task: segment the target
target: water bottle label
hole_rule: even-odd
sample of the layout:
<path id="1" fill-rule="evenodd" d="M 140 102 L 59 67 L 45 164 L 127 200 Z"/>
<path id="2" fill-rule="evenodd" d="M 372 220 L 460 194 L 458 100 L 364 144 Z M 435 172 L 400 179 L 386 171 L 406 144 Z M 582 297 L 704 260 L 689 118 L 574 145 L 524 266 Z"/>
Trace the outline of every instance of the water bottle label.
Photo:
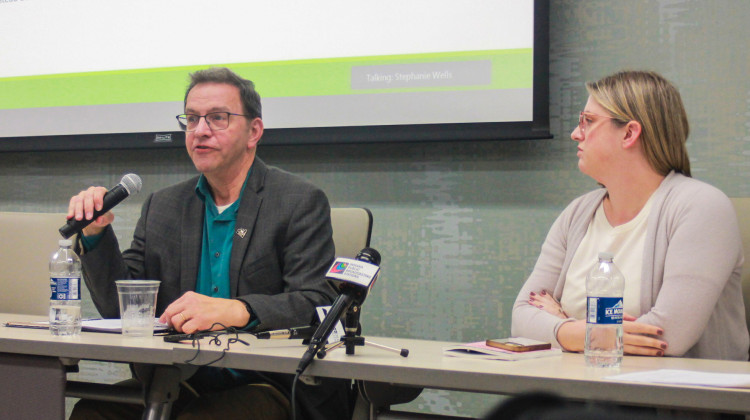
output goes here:
<path id="1" fill-rule="evenodd" d="M 622 297 L 588 297 L 587 300 L 588 305 L 587 318 L 587 323 L 592 324 L 621 324 L 623 319 L 623 308 Z"/>
<path id="2" fill-rule="evenodd" d="M 60 278 L 51 277 L 51 295 L 50 300 L 80 300 L 80 287 L 81 277 L 74 277 L 68 278 L 66 277 Z"/>

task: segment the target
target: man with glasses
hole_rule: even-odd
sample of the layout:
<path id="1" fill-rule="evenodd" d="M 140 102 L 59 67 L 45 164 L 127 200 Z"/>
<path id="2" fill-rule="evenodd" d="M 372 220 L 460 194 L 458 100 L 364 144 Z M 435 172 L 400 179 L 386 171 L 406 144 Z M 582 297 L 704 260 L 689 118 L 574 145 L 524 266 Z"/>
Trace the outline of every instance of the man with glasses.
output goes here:
<path id="1" fill-rule="evenodd" d="M 106 318 L 119 318 L 115 279 L 140 278 L 161 280 L 156 311 L 162 321 L 185 333 L 232 327 L 248 330 L 270 330 L 306 325 L 312 321 L 317 306 L 330 304 L 335 294 L 324 278 L 334 256 L 329 204 L 324 192 L 298 177 L 267 165 L 255 155 L 263 130 L 260 97 L 251 82 L 222 67 L 193 72 L 184 100 L 184 113 L 176 117 L 186 136 L 186 149 L 200 176 L 156 192 L 145 200 L 130 249 L 121 253 L 111 225 L 114 216 L 108 211 L 81 232 L 82 258 L 86 282 L 98 311 Z M 291 376 L 205 367 L 189 379 L 172 411 L 180 418 L 238 418 L 259 419 L 288 419 Z M 346 382 L 332 381 L 327 386 L 299 387 L 304 417 L 338 418 L 348 414 Z M 74 418 L 107 418 L 116 411 L 123 418 L 140 418 L 141 407 L 81 400 L 73 414 Z M 101 209 L 105 187 L 92 187 L 71 198 L 67 217 L 92 219 L 94 210 Z"/>

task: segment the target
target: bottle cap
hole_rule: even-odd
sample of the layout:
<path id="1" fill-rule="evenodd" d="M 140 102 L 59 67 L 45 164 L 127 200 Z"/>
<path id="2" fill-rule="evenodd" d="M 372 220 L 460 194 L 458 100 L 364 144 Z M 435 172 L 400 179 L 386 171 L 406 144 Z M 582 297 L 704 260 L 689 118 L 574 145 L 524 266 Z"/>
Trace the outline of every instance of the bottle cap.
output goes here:
<path id="1" fill-rule="evenodd" d="M 58 243 L 59 246 L 72 246 L 72 240 L 68 239 L 60 239 Z"/>
<path id="2" fill-rule="evenodd" d="M 601 261 L 603 259 L 606 260 L 613 260 L 613 254 L 609 252 L 606 252 L 602 251 L 604 252 L 599 252 L 598 257 Z"/>

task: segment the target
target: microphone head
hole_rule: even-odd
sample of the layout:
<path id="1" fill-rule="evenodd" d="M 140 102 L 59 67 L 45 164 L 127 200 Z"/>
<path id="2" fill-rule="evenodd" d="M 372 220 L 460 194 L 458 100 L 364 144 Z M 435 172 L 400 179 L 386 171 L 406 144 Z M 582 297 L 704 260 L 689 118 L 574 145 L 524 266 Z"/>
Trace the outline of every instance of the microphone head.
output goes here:
<path id="1" fill-rule="evenodd" d="M 364 248 L 357 255 L 355 259 L 345 258 L 336 258 L 326 274 L 326 279 L 331 285 L 342 293 L 353 295 L 358 303 L 363 302 L 369 290 L 377 278 L 380 270 L 379 264 L 381 260 L 379 252 L 371 248 Z"/>
<path id="2" fill-rule="evenodd" d="M 123 176 L 120 183 L 128 192 L 129 195 L 135 194 L 141 191 L 142 185 L 142 181 L 140 177 L 135 174 L 131 173 Z"/>
<path id="3" fill-rule="evenodd" d="M 381 260 L 381 256 L 378 251 L 372 248 L 364 248 L 356 255 L 355 259 L 358 260 L 368 262 L 374 265 L 379 266 Z"/>

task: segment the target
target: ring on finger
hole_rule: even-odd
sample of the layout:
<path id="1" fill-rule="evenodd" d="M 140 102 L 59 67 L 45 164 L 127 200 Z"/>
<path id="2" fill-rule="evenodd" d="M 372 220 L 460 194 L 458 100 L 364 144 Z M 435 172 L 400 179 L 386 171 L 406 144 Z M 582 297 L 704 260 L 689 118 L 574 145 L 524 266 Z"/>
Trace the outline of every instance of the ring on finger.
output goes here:
<path id="1" fill-rule="evenodd" d="M 183 313 L 181 311 L 178 315 L 180 316 L 184 324 L 187 320 Z"/>

